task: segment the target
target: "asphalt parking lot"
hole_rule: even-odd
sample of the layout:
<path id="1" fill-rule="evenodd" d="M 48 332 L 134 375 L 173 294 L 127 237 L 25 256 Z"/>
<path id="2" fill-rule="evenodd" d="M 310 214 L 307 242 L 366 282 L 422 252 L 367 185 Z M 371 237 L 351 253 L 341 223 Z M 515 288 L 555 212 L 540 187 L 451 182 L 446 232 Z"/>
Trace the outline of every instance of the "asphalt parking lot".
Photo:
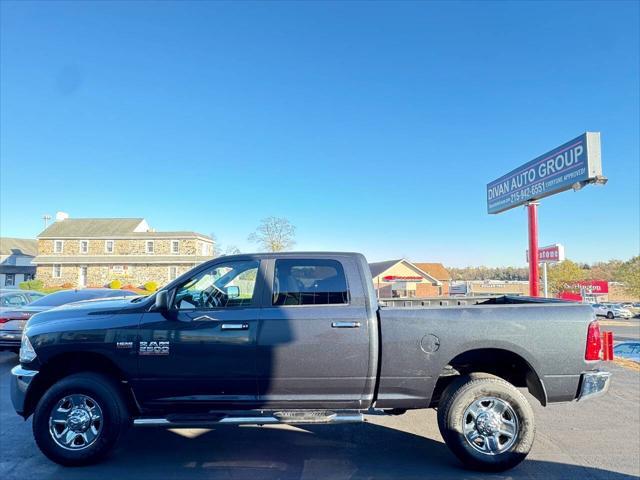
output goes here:
<path id="1" fill-rule="evenodd" d="M 610 320 L 603 317 L 598 317 L 599 322 L 603 331 L 612 331 L 614 335 L 614 341 L 640 340 L 640 318 L 636 317 L 631 319 L 624 319 L 618 318 Z"/>
<path id="2" fill-rule="evenodd" d="M 434 410 L 413 411 L 398 417 L 371 417 L 367 423 L 341 426 L 283 427 L 228 427 L 212 430 L 187 430 L 135 429 L 130 431 L 116 452 L 100 464 L 82 468 L 64 468 L 48 461 L 38 450 L 32 438 L 30 420 L 25 422 L 15 414 L 10 402 L 8 389 L 10 370 L 17 360 L 15 355 L 2 351 L 0 358 L 0 479 L 119 479 L 329 479 L 418 478 L 475 479 L 599 479 L 630 480 L 640 477 L 640 373 L 612 365 L 614 376 L 611 391 L 607 396 L 582 403 L 573 403 L 542 408 L 533 399 L 538 425 L 536 442 L 528 460 L 516 468 L 503 474 L 482 474 L 462 469 L 443 443 L 437 429 Z"/>

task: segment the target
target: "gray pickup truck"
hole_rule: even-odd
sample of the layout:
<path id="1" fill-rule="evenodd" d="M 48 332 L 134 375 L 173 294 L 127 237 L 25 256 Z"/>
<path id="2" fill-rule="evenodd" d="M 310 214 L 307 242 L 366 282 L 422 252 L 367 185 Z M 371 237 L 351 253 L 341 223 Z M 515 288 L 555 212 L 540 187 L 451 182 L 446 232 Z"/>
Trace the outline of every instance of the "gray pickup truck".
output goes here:
<path id="1" fill-rule="evenodd" d="M 527 298 L 455 299 L 459 305 L 406 308 L 379 307 L 366 258 L 357 253 L 279 253 L 220 257 L 198 266 L 149 297 L 82 302 L 35 314 L 28 322 L 22 340 L 19 365 L 13 369 L 11 394 L 16 411 L 26 419 L 33 414 L 34 439 L 44 454 L 59 464 L 78 465 L 96 461 L 109 451 L 129 426 L 187 427 L 232 424 L 306 424 L 362 421 L 365 414 L 398 415 L 409 409 L 438 408 L 438 426 L 447 445 L 467 467 L 486 470 L 505 470 L 524 460 L 534 441 L 534 416 L 530 404 L 518 388 L 525 388 L 542 404 L 585 399 L 606 392 L 611 374 L 600 370 L 600 331 L 591 306 Z"/>

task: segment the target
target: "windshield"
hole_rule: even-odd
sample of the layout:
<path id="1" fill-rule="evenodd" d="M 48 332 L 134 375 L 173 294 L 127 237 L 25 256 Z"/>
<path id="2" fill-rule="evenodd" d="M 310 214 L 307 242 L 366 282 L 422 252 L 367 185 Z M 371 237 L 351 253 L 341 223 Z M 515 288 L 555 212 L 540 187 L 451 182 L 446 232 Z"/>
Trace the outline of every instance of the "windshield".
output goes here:
<path id="1" fill-rule="evenodd" d="M 134 296 L 136 295 L 132 292 L 121 290 L 77 290 L 66 290 L 53 293 L 45 296 L 31 303 L 30 306 L 49 306 L 53 307 L 63 305 L 69 303 L 92 299 L 129 296 Z"/>

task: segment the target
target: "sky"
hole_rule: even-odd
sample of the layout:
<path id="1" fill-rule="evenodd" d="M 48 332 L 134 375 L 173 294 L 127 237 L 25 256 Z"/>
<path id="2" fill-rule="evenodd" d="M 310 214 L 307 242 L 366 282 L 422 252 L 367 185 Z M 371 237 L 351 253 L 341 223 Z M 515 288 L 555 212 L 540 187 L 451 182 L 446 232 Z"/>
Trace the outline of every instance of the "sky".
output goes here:
<path id="1" fill-rule="evenodd" d="M 247 238 L 265 216 L 287 217 L 297 228 L 296 249 L 362 251 L 371 262 L 402 257 L 448 265 L 525 265 L 528 220 L 523 206 L 495 215 L 487 214 L 485 184 L 586 131 L 601 131 L 603 172 L 609 183 L 542 199 L 539 209 L 540 245 L 563 243 L 568 258 L 582 262 L 629 258 L 640 251 L 640 2 L 272 2 L 0 2 L 0 235 L 33 238 L 43 229 L 42 215 L 64 210 L 72 217 L 144 217 L 156 230 L 189 230 L 216 235 L 220 244 L 256 251 Z"/>

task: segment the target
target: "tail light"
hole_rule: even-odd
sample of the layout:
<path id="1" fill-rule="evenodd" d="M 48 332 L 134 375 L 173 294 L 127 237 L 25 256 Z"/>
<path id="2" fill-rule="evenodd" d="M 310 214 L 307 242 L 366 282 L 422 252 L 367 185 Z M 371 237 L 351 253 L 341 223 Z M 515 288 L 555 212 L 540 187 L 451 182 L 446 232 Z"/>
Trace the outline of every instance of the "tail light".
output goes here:
<path id="1" fill-rule="evenodd" d="M 602 356 L 602 346 L 601 335 L 599 323 L 597 320 L 591 322 L 588 327 L 585 356 L 585 360 L 601 360 Z"/>

